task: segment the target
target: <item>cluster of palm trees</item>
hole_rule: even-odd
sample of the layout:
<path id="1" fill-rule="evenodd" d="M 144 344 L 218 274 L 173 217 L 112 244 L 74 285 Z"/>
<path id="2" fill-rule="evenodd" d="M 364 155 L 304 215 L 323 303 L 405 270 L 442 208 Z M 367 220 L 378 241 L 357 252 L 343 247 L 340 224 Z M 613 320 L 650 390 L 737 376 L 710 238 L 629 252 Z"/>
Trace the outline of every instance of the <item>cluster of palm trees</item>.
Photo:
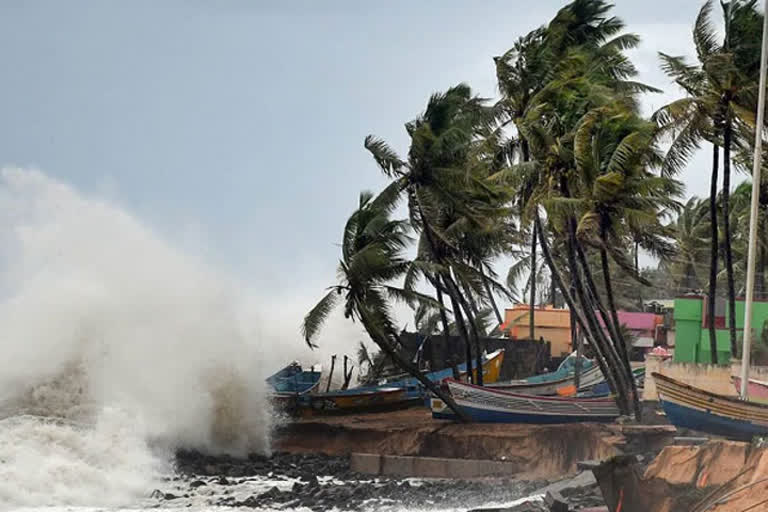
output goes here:
<path id="1" fill-rule="evenodd" d="M 757 94 L 761 18 L 753 2 L 736 0 L 722 4 L 726 38 L 719 42 L 712 20 L 713 2 L 705 3 L 692 30 L 699 58 L 697 65 L 661 53 L 662 67 L 684 91 L 684 97 L 660 109 L 650 120 L 641 116 L 640 96 L 657 90 L 636 80 L 637 71 L 626 52 L 639 44 L 639 36 L 625 32 L 623 20 L 611 15 L 612 6 L 604 0 L 575 0 L 557 13 L 550 23 L 518 39 L 510 50 L 494 59 L 500 97 L 495 103 L 475 95 L 465 83 L 431 96 L 423 113 L 404 126 L 411 140 L 407 155 L 401 156 L 380 139 L 369 135 L 364 143 L 390 184 L 377 195 L 364 192 L 344 229 L 337 282 L 305 317 L 301 331 L 310 345 L 333 307 L 341 303 L 346 317 L 360 322 L 379 348 L 453 407 L 454 403 L 399 354 L 400 333 L 393 316 L 393 302 L 401 301 L 416 309 L 419 322 L 434 334 L 458 333 L 465 342 L 468 367 L 481 367 L 481 337 L 489 331 L 488 315 L 503 323 L 496 299 L 516 300 L 508 284 L 526 273 L 532 313 L 542 274 L 546 274 L 548 297 L 564 302 L 608 381 L 623 414 L 641 416 L 624 331 L 618 320 L 614 279 L 631 280 L 638 287 L 651 284 L 638 266 L 638 252 L 645 251 L 670 268 L 691 259 L 691 285 L 701 285 L 701 249 L 707 238 L 701 227 L 709 226 L 713 260 L 708 287 L 713 298 L 721 253 L 725 264 L 730 299 L 735 292 L 735 273 L 743 258 L 733 228 L 744 187 L 729 195 L 731 159 L 737 167 L 747 160 Z M 681 205 L 683 185 L 674 177 L 700 144 L 713 144 L 713 195 L 705 212 L 697 200 Z M 500 257 L 519 257 L 504 284 L 493 267 Z M 720 147 L 724 157 L 722 194 L 716 194 Z M 407 219 L 394 219 L 399 204 L 407 205 Z M 685 248 L 675 237 L 690 236 Z M 482 372 L 477 371 L 477 384 L 482 385 Z"/>

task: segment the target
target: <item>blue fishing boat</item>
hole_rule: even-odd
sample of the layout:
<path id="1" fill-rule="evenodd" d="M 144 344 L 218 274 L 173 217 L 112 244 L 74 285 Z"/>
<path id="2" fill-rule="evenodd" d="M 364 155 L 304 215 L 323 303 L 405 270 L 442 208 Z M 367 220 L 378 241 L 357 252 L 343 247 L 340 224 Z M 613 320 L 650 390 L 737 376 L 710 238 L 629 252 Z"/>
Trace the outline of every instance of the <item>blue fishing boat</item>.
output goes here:
<path id="1" fill-rule="evenodd" d="M 559 390 L 574 386 L 576 355 L 572 354 L 562 362 L 556 371 L 523 379 L 487 384 L 492 388 L 521 394 L 545 396 L 558 394 Z M 605 379 L 599 367 L 591 360 L 582 358 L 582 372 L 580 382 L 580 390 L 587 390 Z"/>
<path id="2" fill-rule="evenodd" d="M 620 414 L 613 398 L 573 398 L 530 396 L 466 384 L 450 379 L 445 382 L 451 396 L 459 407 L 467 414 L 472 421 L 488 423 L 515 423 L 552 424 L 582 422 L 610 422 L 615 420 Z M 434 418 L 456 420 L 455 415 L 440 398 L 432 398 L 432 412 Z"/>
<path id="3" fill-rule="evenodd" d="M 393 387 L 406 389 L 406 399 L 413 400 L 422 400 L 425 396 L 426 390 L 419 380 L 414 377 L 409 377 L 401 380 L 383 382 L 380 387 L 392 388 Z M 500 349 L 488 354 L 483 354 L 483 372 L 484 382 L 493 383 L 498 379 L 503 361 L 504 353 L 504 349 Z M 454 377 L 454 373 L 453 368 L 446 368 L 446 369 L 430 372 L 423 375 L 432 382 L 439 383 L 446 379 Z M 456 366 L 460 377 L 465 377 L 467 373 L 467 365 L 464 363 Z M 475 368 L 472 373 L 476 373 Z"/>
<path id="4" fill-rule="evenodd" d="M 768 435 L 768 405 L 741 400 L 737 398 L 717 394 L 688 385 L 658 373 L 652 373 L 664 412 L 671 423 L 680 428 L 686 428 L 737 440 L 748 441 L 753 437 Z"/>
<path id="5" fill-rule="evenodd" d="M 304 370 L 298 362 L 294 361 L 276 373 L 266 379 L 267 384 L 271 387 L 274 392 L 279 395 L 298 395 L 308 393 L 314 390 L 319 384 L 321 376 L 321 369 L 319 365 L 310 367 L 310 370 Z"/>

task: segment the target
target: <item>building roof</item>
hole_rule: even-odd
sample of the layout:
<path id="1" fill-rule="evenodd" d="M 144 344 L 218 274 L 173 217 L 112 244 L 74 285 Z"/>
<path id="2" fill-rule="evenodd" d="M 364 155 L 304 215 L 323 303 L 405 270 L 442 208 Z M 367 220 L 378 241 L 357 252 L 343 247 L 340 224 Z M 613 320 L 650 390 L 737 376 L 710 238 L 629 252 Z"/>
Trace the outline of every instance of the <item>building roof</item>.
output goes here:
<path id="1" fill-rule="evenodd" d="M 657 323 L 657 315 L 653 313 L 635 312 L 618 311 L 619 323 L 625 325 L 628 329 L 633 330 L 653 331 Z M 601 326 L 604 326 L 602 316 L 596 312 L 596 316 Z"/>

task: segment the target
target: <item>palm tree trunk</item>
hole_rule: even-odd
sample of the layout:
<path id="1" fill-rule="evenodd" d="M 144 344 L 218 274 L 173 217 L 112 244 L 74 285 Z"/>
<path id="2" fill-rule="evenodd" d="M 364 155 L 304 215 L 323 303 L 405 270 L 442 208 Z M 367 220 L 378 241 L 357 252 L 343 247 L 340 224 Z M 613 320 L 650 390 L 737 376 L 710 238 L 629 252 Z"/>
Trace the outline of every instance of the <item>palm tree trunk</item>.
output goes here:
<path id="1" fill-rule="evenodd" d="M 719 159 L 719 146 L 713 143 L 713 160 L 709 203 L 710 207 L 711 242 L 710 251 L 710 269 L 707 312 L 710 340 L 711 364 L 718 364 L 717 343 L 715 324 L 715 308 L 717 281 L 719 239 L 717 221 L 717 186 Z"/>
<path id="2" fill-rule="evenodd" d="M 472 379 L 472 368 L 470 339 L 461 312 L 459 305 L 461 296 L 449 273 L 444 271 L 441 274 L 443 284 L 446 286 L 446 291 L 451 301 L 455 319 L 460 333 L 464 340 L 466 345 L 467 363 L 467 368 L 469 379 Z M 443 259 L 437 250 L 430 223 L 423 213 L 419 196 L 415 191 L 409 190 L 417 207 L 429 248 L 430 254 L 437 263 L 443 263 Z"/>
<path id="3" fill-rule="evenodd" d="M 597 311 L 602 319 L 609 336 L 606 337 L 606 342 L 610 345 L 608 349 L 611 355 L 615 354 L 614 359 L 616 363 L 614 367 L 618 373 L 617 380 L 625 384 L 628 394 L 631 388 L 629 382 L 633 378 L 626 348 L 623 342 L 617 341 L 622 339 L 619 328 L 615 325 L 612 319 L 601 300 L 588 262 L 582 246 L 575 238 L 575 222 L 571 222 L 571 232 L 574 238 L 573 244 L 575 245 L 577 256 L 581 265 L 587 287 L 586 295 L 590 297 L 594 304 L 592 311 Z M 601 328 L 600 333 L 604 335 L 605 331 Z M 610 340 L 615 340 L 611 345 Z"/>
<path id="4" fill-rule="evenodd" d="M 336 355 L 332 355 L 331 360 L 331 366 L 329 375 L 326 387 L 326 393 L 329 392 L 335 367 Z"/>
<path id="5" fill-rule="evenodd" d="M 404 358 L 396 351 L 386 335 L 380 332 L 378 328 L 374 328 L 374 324 L 370 319 L 368 313 L 363 308 L 360 312 L 362 322 L 372 340 L 378 345 L 383 352 L 389 356 L 396 365 L 403 369 L 416 379 L 428 390 L 439 398 L 456 414 L 460 421 L 467 423 L 471 421 L 467 414 L 458 406 L 450 395 L 442 390 L 433 382 L 428 379 L 409 361 Z M 398 336 L 393 334 L 401 346 L 404 345 Z"/>
<path id="6" fill-rule="evenodd" d="M 596 309 L 602 313 L 602 306 L 597 295 L 589 290 L 594 287 L 588 267 L 585 267 L 585 277 L 590 283 L 586 289 L 582 283 L 578 266 L 575 255 L 576 251 L 574 247 L 579 246 L 572 232 L 567 239 L 569 264 L 572 268 L 572 273 L 575 288 L 583 306 L 586 317 L 594 334 L 597 345 L 605 356 L 609 369 L 613 373 L 615 382 L 619 385 L 615 390 L 619 397 L 620 402 L 619 406 L 623 414 L 629 414 L 629 396 L 630 387 L 625 378 L 625 374 L 617 346 L 611 342 L 611 338 L 616 339 L 615 335 L 610 337 L 606 336 L 606 332 L 598 323 L 595 314 Z M 606 315 L 603 320 L 607 328 L 612 331 L 610 319 Z"/>
<path id="7" fill-rule="evenodd" d="M 534 223 L 532 235 L 531 250 L 531 264 L 530 287 L 529 324 L 529 339 L 534 340 L 535 338 L 535 309 L 536 287 L 536 262 L 537 230 L 536 224 Z"/>
<path id="8" fill-rule="evenodd" d="M 450 331 L 441 287 L 438 282 L 439 280 L 439 276 L 435 276 L 434 278 L 429 278 L 436 290 L 437 299 L 441 307 L 439 311 L 441 322 L 443 326 L 444 350 L 444 358 L 446 365 L 455 368 L 456 364 L 453 355 L 453 351 L 449 345 L 449 339 Z M 455 377 L 459 377 L 456 374 Z"/>
<path id="9" fill-rule="evenodd" d="M 571 311 L 570 320 L 570 328 L 572 344 L 572 348 L 574 348 L 576 353 L 576 360 L 574 370 L 574 383 L 577 393 L 580 387 L 581 381 L 581 377 L 582 363 L 581 359 L 582 355 L 581 336 L 577 331 L 577 327 L 575 314 Z M 576 292 L 573 287 L 571 287 L 571 293 L 572 295 Z"/>
<path id="10" fill-rule="evenodd" d="M 493 310 L 499 325 L 503 324 L 503 317 L 501 314 L 494 297 L 487 277 L 480 266 L 479 271 L 483 280 L 484 286 Z"/>
<path id="11" fill-rule="evenodd" d="M 452 293 L 448 293 L 452 306 L 455 321 L 465 343 L 465 348 L 467 372 L 469 382 L 474 382 L 472 370 L 473 366 L 470 338 L 464 318 L 459 304 Z M 446 283 L 449 281 L 444 277 L 442 282 Z"/>
<path id="12" fill-rule="evenodd" d="M 469 310 L 465 309 L 470 325 L 471 333 L 475 347 L 475 357 L 477 373 L 476 381 L 477 385 L 483 386 L 482 363 L 482 355 L 479 332 L 477 325 L 477 319 L 479 315 L 476 303 L 472 294 L 472 291 L 466 283 L 462 281 L 461 285 L 468 299 Z"/>
<path id="13" fill-rule="evenodd" d="M 606 335 L 605 330 L 601 328 L 595 317 L 595 311 L 598 306 L 605 324 L 610 329 L 611 322 L 605 314 L 592 279 L 588 263 L 579 243 L 576 237 L 576 223 L 574 218 L 570 216 L 566 220 L 567 233 L 566 238 L 566 251 L 568 263 L 571 268 L 571 275 L 575 289 L 582 305 L 588 323 L 592 331 L 596 350 L 602 351 L 609 369 L 617 386 L 614 390 L 617 394 L 617 404 L 621 412 L 628 415 L 630 410 L 629 403 L 630 384 L 627 380 L 617 348 Z M 565 177 L 560 176 L 560 190 L 566 198 L 570 196 L 568 184 Z M 588 290 L 583 285 L 576 257 L 577 251 L 581 261 L 581 265 L 589 284 Z"/>
<path id="14" fill-rule="evenodd" d="M 601 348 L 600 348 L 585 316 L 577 306 L 574 296 L 571 295 L 568 289 L 564 287 L 561 275 L 553 259 L 546 241 L 546 237 L 542 236 L 541 239 L 542 253 L 546 263 L 549 268 L 553 278 L 556 282 L 561 291 L 565 303 L 569 308 L 583 334 L 589 338 L 596 353 L 595 358 L 611 389 L 618 390 L 619 388 L 615 380 L 613 372 L 609 372 L 607 361 L 603 356 Z M 626 403 L 622 404 L 621 397 L 617 395 L 616 399 L 618 407 L 622 410 L 626 410 Z M 535 220 L 540 231 L 544 233 L 540 217 L 536 215 Z"/>
<path id="15" fill-rule="evenodd" d="M 726 108 L 723 136 L 724 147 L 723 152 L 723 221 L 725 252 L 725 261 L 727 278 L 728 298 L 729 329 L 731 350 L 732 357 L 736 357 L 737 352 L 735 301 L 735 279 L 733 265 L 733 258 L 731 245 L 732 239 L 730 228 L 729 210 L 730 190 L 730 161 L 732 126 L 729 112 L 731 111 Z"/>
<path id="16" fill-rule="evenodd" d="M 625 371 L 629 367 L 628 377 L 630 384 L 632 403 L 635 414 L 636 420 L 640 421 L 641 417 L 641 410 L 635 380 L 631 370 L 631 366 L 629 362 L 627 343 L 623 336 L 615 304 L 611 282 L 609 263 L 607 253 L 603 245 L 600 250 L 601 262 L 604 275 L 604 281 L 608 305 L 617 336 L 616 343 L 620 345 L 619 355 L 622 357 Z M 603 244 L 607 243 L 603 233 Z"/>
<path id="17" fill-rule="evenodd" d="M 555 282 L 552 278 L 550 284 L 550 298 L 553 310 L 557 308 L 556 295 L 557 291 L 556 289 Z"/>

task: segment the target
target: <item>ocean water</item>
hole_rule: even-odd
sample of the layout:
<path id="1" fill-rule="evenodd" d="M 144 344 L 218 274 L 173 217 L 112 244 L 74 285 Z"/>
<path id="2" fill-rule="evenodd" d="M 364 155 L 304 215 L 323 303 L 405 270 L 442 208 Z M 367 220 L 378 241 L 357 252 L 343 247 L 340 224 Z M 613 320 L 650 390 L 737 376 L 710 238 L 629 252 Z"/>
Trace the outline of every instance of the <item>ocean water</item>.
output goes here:
<path id="1" fill-rule="evenodd" d="M 216 454 L 268 453 L 273 416 L 265 398 L 264 377 L 280 362 L 269 360 L 272 350 L 261 350 L 243 313 L 243 293 L 235 283 L 174 247 L 114 202 L 88 196 L 39 172 L 21 169 L 3 169 L 0 173 L 0 352 L 4 356 L 0 369 L 0 510 L 105 512 L 154 510 L 232 511 L 214 504 L 226 496 L 241 500 L 275 487 L 288 490 L 294 481 L 277 476 L 252 478 L 233 486 L 208 485 L 191 491 L 188 483 L 173 473 L 172 460 L 177 449 L 188 448 Z M 406 510 L 396 502 L 370 502 L 370 510 Z M 155 490 L 180 496 L 169 501 L 152 495 Z M 435 503 L 429 510 L 452 510 Z M 327 485 L 345 485 L 329 478 L 324 479 Z"/>
<path id="2" fill-rule="evenodd" d="M 172 474 L 171 455 L 180 447 L 218 453 L 268 452 L 271 414 L 265 398 L 264 377 L 269 362 L 251 337 L 242 315 L 243 294 L 235 283 L 175 248 L 125 210 L 110 201 L 86 196 L 38 171 L 4 168 L 0 174 L 0 352 L 4 356 L 0 371 L 0 509 L 88 507 L 111 510 L 144 506 L 148 494 Z"/>

